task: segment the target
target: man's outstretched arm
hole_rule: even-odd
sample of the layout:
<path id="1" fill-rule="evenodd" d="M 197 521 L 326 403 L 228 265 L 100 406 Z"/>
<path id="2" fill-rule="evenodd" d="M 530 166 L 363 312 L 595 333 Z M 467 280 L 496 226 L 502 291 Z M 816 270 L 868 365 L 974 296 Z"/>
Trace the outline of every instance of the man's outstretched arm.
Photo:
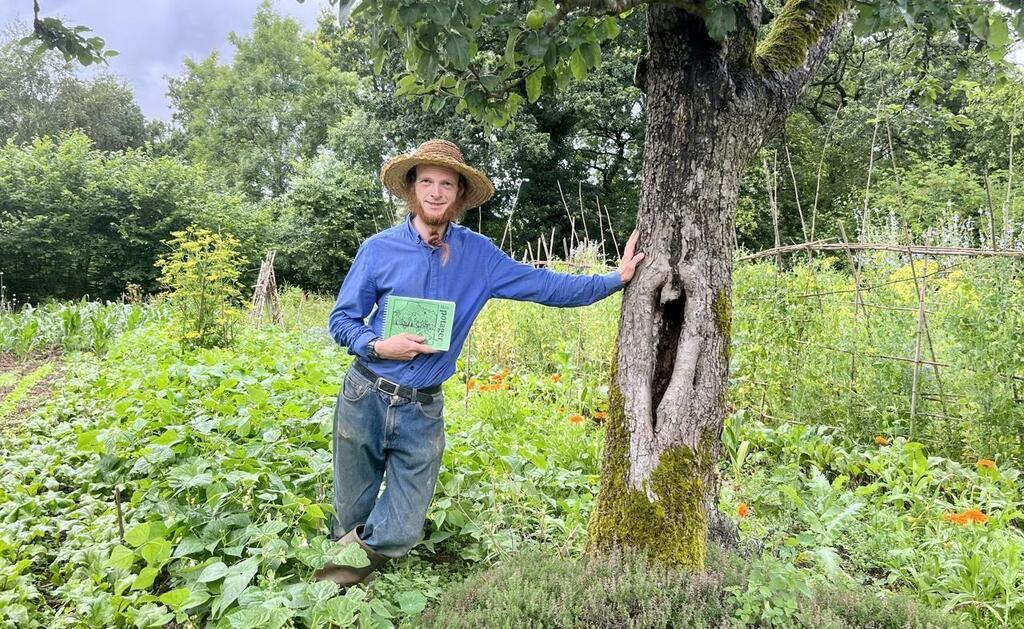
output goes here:
<path id="1" fill-rule="evenodd" d="M 631 280 L 639 263 L 643 260 L 644 254 L 635 252 L 639 235 L 635 231 L 627 243 L 618 270 L 602 275 L 585 276 L 559 273 L 517 262 L 493 245 L 488 266 L 488 276 L 492 297 L 532 301 L 546 305 L 567 307 L 589 305 L 612 294 Z"/>

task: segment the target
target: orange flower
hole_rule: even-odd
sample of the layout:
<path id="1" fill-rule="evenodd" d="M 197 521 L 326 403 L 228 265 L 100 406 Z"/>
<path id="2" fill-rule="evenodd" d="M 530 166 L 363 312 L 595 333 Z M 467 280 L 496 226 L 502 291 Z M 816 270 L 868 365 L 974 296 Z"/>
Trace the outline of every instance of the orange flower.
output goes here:
<path id="1" fill-rule="evenodd" d="M 579 414 L 573 414 L 569 416 L 569 421 L 573 424 L 579 424 L 584 421 L 584 417 Z"/>
<path id="2" fill-rule="evenodd" d="M 554 374 L 549 377 L 551 381 L 556 383 L 560 381 L 561 379 L 561 375 L 559 374 Z"/>
<path id="3" fill-rule="evenodd" d="M 878 445 L 882 446 L 889 445 L 890 441 L 889 439 L 881 435 L 877 435 L 874 440 Z"/>
<path id="4" fill-rule="evenodd" d="M 962 526 L 967 524 L 967 520 L 962 514 L 956 513 L 948 513 L 943 515 L 943 519 L 949 522 Z"/>
<path id="5" fill-rule="evenodd" d="M 744 518 L 748 516 L 750 512 L 750 510 L 748 506 L 745 502 L 741 502 L 737 508 L 737 514 L 740 518 Z"/>
<path id="6" fill-rule="evenodd" d="M 607 412 L 603 411 L 598 411 L 594 413 L 594 419 L 598 421 L 602 421 L 607 418 Z"/>
<path id="7" fill-rule="evenodd" d="M 983 524 L 989 520 L 988 516 L 978 509 L 974 508 L 970 508 L 960 513 L 951 513 L 943 515 L 944 520 L 962 526 L 972 522 Z"/>
<path id="8" fill-rule="evenodd" d="M 980 459 L 976 462 L 977 467 L 981 467 L 993 469 L 997 469 L 997 465 L 993 460 L 987 459 Z"/>
<path id="9" fill-rule="evenodd" d="M 470 379 L 467 383 L 467 388 L 471 390 L 476 388 L 478 387 L 478 383 L 476 379 Z"/>
<path id="10" fill-rule="evenodd" d="M 510 372 L 510 370 L 506 368 L 495 374 L 489 377 L 492 383 L 499 383 L 503 382 Z"/>
<path id="11" fill-rule="evenodd" d="M 986 523 L 989 519 L 988 516 L 978 509 L 974 508 L 970 508 L 961 513 L 960 515 L 967 520 L 982 524 Z"/>

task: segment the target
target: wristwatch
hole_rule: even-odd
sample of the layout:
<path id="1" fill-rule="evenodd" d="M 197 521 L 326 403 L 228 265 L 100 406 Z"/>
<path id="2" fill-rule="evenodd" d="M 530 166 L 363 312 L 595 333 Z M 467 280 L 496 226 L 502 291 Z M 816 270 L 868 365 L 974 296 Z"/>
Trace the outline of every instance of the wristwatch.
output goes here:
<path id="1" fill-rule="evenodd" d="M 380 355 L 376 352 L 375 348 L 375 344 L 383 338 L 380 337 L 376 337 L 369 342 L 367 346 L 367 358 L 371 361 L 378 361 L 382 359 Z"/>

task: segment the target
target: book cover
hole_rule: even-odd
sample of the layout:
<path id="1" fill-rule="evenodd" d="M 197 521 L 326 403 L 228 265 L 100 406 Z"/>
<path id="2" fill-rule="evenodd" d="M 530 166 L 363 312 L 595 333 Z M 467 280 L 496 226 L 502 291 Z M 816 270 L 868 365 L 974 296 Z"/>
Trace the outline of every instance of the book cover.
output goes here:
<path id="1" fill-rule="evenodd" d="M 385 303 L 384 314 L 383 337 L 387 338 L 403 332 L 425 337 L 424 343 L 439 350 L 448 351 L 450 347 L 456 303 L 449 301 L 436 300 L 389 295 Z"/>

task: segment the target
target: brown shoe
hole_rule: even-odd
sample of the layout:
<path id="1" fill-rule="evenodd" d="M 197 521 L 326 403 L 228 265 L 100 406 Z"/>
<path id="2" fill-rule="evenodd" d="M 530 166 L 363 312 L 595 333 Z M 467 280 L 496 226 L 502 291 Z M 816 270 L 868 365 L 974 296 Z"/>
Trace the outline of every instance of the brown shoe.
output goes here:
<path id="1" fill-rule="evenodd" d="M 369 583 L 374 577 L 373 573 L 390 559 L 376 552 L 364 543 L 360 536 L 364 525 L 358 525 L 336 542 L 340 545 L 356 543 L 363 549 L 369 560 L 369 565 L 362 567 L 357 567 L 341 564 L 336 564 L 328 560 L 324 567 L 314 573 L 314 578 L 319 581 L 332 581 L 343 588 L 362 583 Z"/>

